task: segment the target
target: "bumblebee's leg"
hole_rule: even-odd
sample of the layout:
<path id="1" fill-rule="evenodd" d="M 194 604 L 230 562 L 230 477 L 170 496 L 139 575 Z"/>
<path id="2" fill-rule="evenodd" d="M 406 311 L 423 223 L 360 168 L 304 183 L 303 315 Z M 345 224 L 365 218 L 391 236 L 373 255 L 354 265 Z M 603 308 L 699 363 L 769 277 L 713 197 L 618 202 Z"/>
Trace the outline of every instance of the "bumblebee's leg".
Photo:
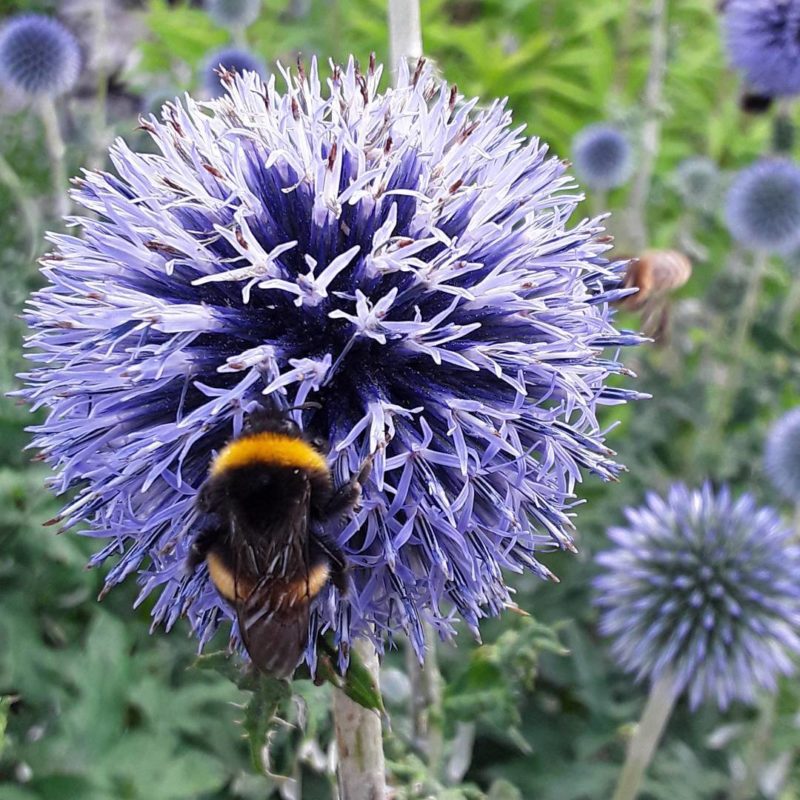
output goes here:
<path id="1" fill-rule="evenodd" d="M 372 466 L 372 459 L 370 456 L 363 464 L 358 475 L 334 491 L 323 508 L 321 517 L 325 519 L 344 514 L 352 510 L 358 503 L 361 497 L 362 486 L 369 476 Z"/>
<path id="2" fill-rule="evenodd" d="M 189 549 L 186 562 L 187 569 L 191 572 L 204 560 L 215 543 L 225 535 L 226 529 L 219 514 L 207 514 L 204 519 Z"/>
<path id="3" fill-rule="evenodd" d="M 330 573 L 330 580 L 341 594 L 346 594 L 348 586 L 348 570 L 346 558 L 337 545 L 333 542 L 326 538 L 312 537 L 309 546 L 309 561 L 312 565 L 319 562 L 327 562 Z"/>

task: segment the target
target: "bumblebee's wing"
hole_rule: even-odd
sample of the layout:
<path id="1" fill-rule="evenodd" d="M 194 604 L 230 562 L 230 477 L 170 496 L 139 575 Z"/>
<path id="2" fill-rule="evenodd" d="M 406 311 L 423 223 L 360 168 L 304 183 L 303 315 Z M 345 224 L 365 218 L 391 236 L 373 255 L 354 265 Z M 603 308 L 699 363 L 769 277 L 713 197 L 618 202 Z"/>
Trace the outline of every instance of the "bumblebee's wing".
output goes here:
<path id="1" fill-rule="evenodd" d="M 236 575 L 258 575 L 255 585 L 240 584 L 236 594 L 242 599 L 236 604 L 240 635 L 247 651 L 256 667 L 276 677 L 290 677 L 306 649 L 308 638 L 310 595 L 308 587 L 309 565 L 309 531 L 310 485 L 305 492 L 289 510 L 282 521 L 280 530 L 264 530 L 259 537 L 266 545 L 259 550 L 245 543 L 250 537 L 243 537 L 244 543 L 237 550 L 237 558 L 242 559 L 236 570 Z"/>

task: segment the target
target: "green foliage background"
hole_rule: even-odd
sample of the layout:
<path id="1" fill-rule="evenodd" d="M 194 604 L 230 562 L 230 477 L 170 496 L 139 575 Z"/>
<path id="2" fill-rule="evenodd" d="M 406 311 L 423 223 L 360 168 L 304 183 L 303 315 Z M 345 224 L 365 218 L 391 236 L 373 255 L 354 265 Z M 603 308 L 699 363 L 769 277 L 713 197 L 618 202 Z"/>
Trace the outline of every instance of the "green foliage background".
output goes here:
<path id="1" fill-rule="evenodd" d="M 627 357 L 641 388 L 655 399 L 605 412 L 605 423 L 619 422 L 610 440 L 631 472 L 617 485 L 587 480 L 578 519 L 581 555 L 553 554 L 546 563 L 563 579 L 558 587 L 518 578 L 518 601 L 537 621 L 512 616 L 486 624 L 483 647 L 462 636 L 457 647 L 439 647 L 445 686 L 441 721 L 446 743 L 443 764 L 430 765 L 411 736 L 404 657 L 399 651 L 386 658 L 384 681 L 392 726 L 385 745 L 398 797 L 467 797 L 602 800 L 609 796 L 645 691 L 615 669 L 597 635 L 589 588 L 595 552 L 605 546 L 604 529 L 648 488 L 663 489 L 676 479 L 727 481 L 777 504 L 760 471 L 763 433 L 780 413 L 800 402 L 800 331 L 796 315 L 780 334 L 774 324 L 799 273 L 779 259 L 771 262 L 751 337 L 742 353 L 729 352 L 751 256 L 735 251 L 715 209 L 700 214 L 684 208 L 675 189 L 674 169 L 687 155 L 708 154 L 720 167 L 722 179 L 770 148 L 771 118 L 746 118 L 737 108 L 738 80 L 724 67 L 713 0 L 671 0 L 662 138 L 647 213 L 652 246 L 701 245 L 692 279 L 673 302 L 671 338 Z M 120 587 L 98 604 L 103 575 L 83 569 L 93 543 L 73 534 L 59 538 L 41 524 L 59 507 L 43 488 L 46 472 L 25 449 L 30 412 L 5 396 L 0 403 L 0 690 L 0 794 L 2 800 L 263 798 L 298 790 L 312 800 L 334 796 L 325 756 L 331 737 L 328 689 L 298 683 L 303 701 L 284 710 L 295 727 L 282 726 L 271 740 L 271 776 L 254 774 L 238 727 L 246 694 L 215 673 L 191 668 L 196 650 L 185 625 L 149 635 L 149 605 L 132 610 L 136 586 Z M 567 158 L 572 135 L 591 122 L 612 118 L 638 140 L 643 122 L 641 98 L 649 64 L 650 21 L 648 0 L 422 0 L 425 51 L 466 95 L 508 96 L 516 118 Z M 799 798 L 800 687 L 785 680 L 772 717 L 743 707 L 724 715 L 678 707 L 649 775 L 645 796 L 656 800 L 730 798 L 746 764 L 758 765 L 761 798 Z M 153 0 L 124 7 L 141 32 L 114 87 L 123 86 L 130 107 L 108 115 L 113 132 L 147 146 L 135 127 L 135 112 L 157 96 L 195 89 L 207 52 L 230 39 L 199 8 Z M 365 61 L 371 50 L 386 61 L 388 42 L 384 0 L 313 0 L 303 14 L 293 16 L 287 0 L 265 0 L 263 16 L 246 32 L 251 46 L 269 62 L 293 63 L 296 51 L 342 61 L 351 51 Z M 26 294 L 40 282 L 15 193 L 0 185 L 0 391 L 15 389 L 23 365 L 20 312 Z M 0 114 L 0 152 L 16 171 L 49 227 L 49 177 L 38 119 L 29 109 L 10 106 Z M 95 94 L 91 81 L 60 109 L 68 131 L 71 174 L 92 157 Z M 698 432 L 708 427 L 720 402 L 719 370 L 733 358 L 741 361 L 743 379 L 736 388 L 731 418 L 721 435 L 699 447 Z M 69 3 L 0 1 L 0 14 L 33 9 L 69 14 Z M 610 210 L 621 213 L 627 200 L 624 187 L 607 198 Z M 625 247 L 624 215 L 618 213 L 609 224 Z M 456 770 L 453 755 L 467 758 L 468 767 Z"/>

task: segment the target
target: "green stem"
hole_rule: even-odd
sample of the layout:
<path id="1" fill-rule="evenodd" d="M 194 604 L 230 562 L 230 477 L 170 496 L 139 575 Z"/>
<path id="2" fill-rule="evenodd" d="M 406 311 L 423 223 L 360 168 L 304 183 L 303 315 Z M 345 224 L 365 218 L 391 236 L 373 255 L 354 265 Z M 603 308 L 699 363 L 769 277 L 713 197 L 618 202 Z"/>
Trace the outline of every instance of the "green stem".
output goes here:
<path id="1" fill-rule="evenodd" d="M 426 754 L 430 772 L 438 777 L 441 770 L 444 750 L 442 696 L 442 680 L 437 657 L 438 637 L 433 627 L 426 622 L 424 626 L 425 642 L 425 661 L 421 666 L 409 642 L 407 650 L 407 664 L 411 687 L 411 716 L 413 735 L 416 746 Z"/>
<path id="2" fill-rule="evenodd" d="M 777 330 L 780 336 L 787 339 L 791 333 L 800 309 L 800 274 L 791 273 L 790 276 L 790 284 L 780 311 Z"/>
<path id="3" fill-rule="evenodd" d="M 53 212 L 60 219 L 69 213 L 70 206 L 68 193 L 66 165 L 65 160 L 66 148 L 60 130 L 57 111 L 51 98 L 43 98 L 39 104 L 39 112 L 44 128 L 46 148 L 50 162 L 53 197 Z"/>
<path id="4" fill-rule="evenodd" d="M 667 0 L 652 0 L 650 16 L 651 37 L 650 42 L 649 69 L 644 91 L 643 104 L 643 120 L 638 164 L 629 195 L 626 218 L 631 247 L 634 253 L 646 249 L 649 239 L 646 220 L 646 212 L 655 165 L 660 143 L 663 86 L 667 63 Z"/>
<path id="5" fill-rule="evenodd" d="M 606 214 L 608 210 L 608 199 L 607 192 L 600 190 L 596 191 L 592 191 L 587 198 L 591 217 L 597 217 Z"/>
<path id="6" fill-rule="evenodd" d="M 697 455 L 702 455 L 719 443 L 725 427 L 731 416 L 743 373 L 743 366 L 746 360 L 746 351 L 750 334 L 758 312 L 762 285 L 769 262 L 769 255 L 765 252 L 756 252 L 749 273 L 748 282 L 736 320 L 735 331 L 728 354 L 728 365 L 720 380 L 718 400 L 712 404 L 712 417 L 698 438 L 699 446 Z"/>
<path id="7" fill-rule="evenodd" d="M 760 708 L 758 721 L 749 745 L 745 761 L 746 765 L 746 772 L 742 779 L 736 782 L 731 790 L 730 800 L 751 800 L 756 796 L 758 788 L 758 778 L 766 756 L 776 716 L 776 695 L 770 695 L 765 699 Z"/>
<path id="8" fill-rule="evenodd" d="M 423 55 L 421 27 L 420 0 L 389 0 L 388 4 L 390 59 L 391 73 L 395 82 L 397 77 L 400 63 L 404 60 L 414 62 Z"/>
<path id="9" fill-rule="evenodd" d="M 381 719 L 376 711 L 367 709 L 351 700 L 342 691 L 335 689 L 333 701 L 333 715 L 338 753 L 338 785 L 340 800 L 383 800 L 386 796 L 386 788 Z M 378 685 L 379 670 L 378 657 L 373 645 L 366 639 L 357 639 L 353 646 Z"/>
<path id="10" fill-rule="evenodd" d="M 107 145 L 107 119 L 106 115 L 107 107 L 108 81 L 104 52 L 105 44 L 108 38 L 105 0 L 95 0 L 92 7 L 92 14 L 96 78 L 96 91 L 94 103 L 94 116 L 92 128 L 92 145 L 91 164 L 93 168 L 98 169 L 102 167 L 105 152 Z"/>
<path id="11" fill-rule="evenodd" d="M 637 797 L 644 774 L 651 761 L 666 724 L 671 714 L 678 695 L 673 675 L 666 673 L 652 685 L 643 714 L 635 732 L 629 743 L 626 760 L 621 773 L 612 800 L 633 800 Z"/>
<path id="12" fill-rule="evenodd" d="M 34 257 L 38 251 L 40 238 L 41 222 L 38 208 L 28 195 L 18 175 L 4 157 L 0 154 L 0 182 L 6 186 L 14 197 L 18 208 L 28 230 L 30 245 L 30 258 Z"/>

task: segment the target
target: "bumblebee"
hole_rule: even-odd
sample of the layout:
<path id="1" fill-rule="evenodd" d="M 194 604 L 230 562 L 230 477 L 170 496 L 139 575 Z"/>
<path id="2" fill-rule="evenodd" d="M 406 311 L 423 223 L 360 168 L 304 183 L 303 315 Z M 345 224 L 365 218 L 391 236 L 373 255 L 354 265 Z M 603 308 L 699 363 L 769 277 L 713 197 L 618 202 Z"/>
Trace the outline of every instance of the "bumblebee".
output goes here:
<path id="1" fill-rule="evenodd" d="M 347 564 L 338 547 L 316 530 L 317 525 L 352 512 L 359 502 L 362 484 L 370 472 L 368 462 L 356 478 L 336 489 L 323 451 L 324 442 L 306 437 L 285 411 L 258 410 L 249 416 L 241 435 L 230 441 L 214 458 L 207 478 L 198 492 L 196 503 L 201 523 L 189 551 L 187 566 L 191 572 L 205 561 L 211 579 L 218 592 L 236 611 L 240 637 L 256 669 L 279 678 L 291 677 L 306 648 L 309 634 L 310 608 L 313 600 L 330 582 L 343 594 L 347 589 Z"/>

